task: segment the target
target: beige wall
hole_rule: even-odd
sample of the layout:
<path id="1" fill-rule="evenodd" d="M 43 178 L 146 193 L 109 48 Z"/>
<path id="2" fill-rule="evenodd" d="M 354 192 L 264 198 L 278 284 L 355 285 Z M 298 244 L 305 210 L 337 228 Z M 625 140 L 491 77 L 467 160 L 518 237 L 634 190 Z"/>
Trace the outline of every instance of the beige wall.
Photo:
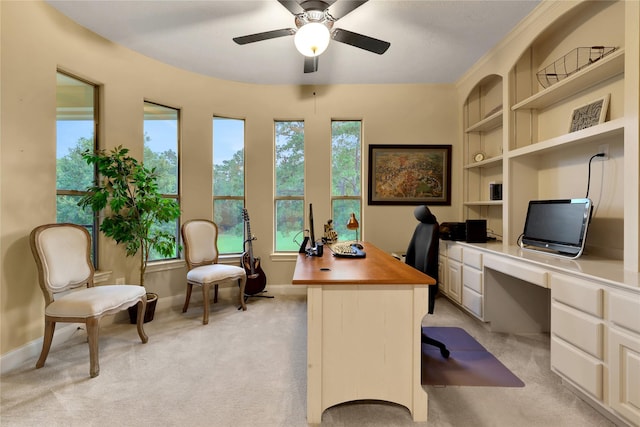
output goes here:
<path id="1" fill-rule="evenodd" d="M 306 150 L 307 162 L 306 181 L 307 201 L 313 203 L 319 227 L 329 216 L 330 119 L 362 119 L 363 125 L 365 183 L 368 144 L 453 144 L 453 171 L 460 170 L 458 143 L 459 129 L 456 91 L 453 85 L 360 85 L 311 87 L 250 85 L 219 80 L 183 71 L 160 63 L 111 43 L 76 25 L 47 5 L 39 2 L 0 2 L 1 32 L 1 177 L 0 198 L 1 264 L 0 285 L 1 355 L 43 336 L 43 299 L 37 283 L 36 270 L 28 244 L 28 234 L 36 225 L 55 221 L 55 113 L 56 69 L 61 69 L 101 85 L 101 141 L 106 148 L 122 144 L 139 156 L 142 151 L 142 101 L 147 100 L 182 109 L 181 161 L 182 220 L 199 217 L 211 218 L 211 155 L 212 115 L 246 119 L 246 197 L 253 231 L 258 238 L 253 249 L 263 260 L 263 267 L 271 284 L 290 284 L 294 266 L 292 261 L 275 262 L 270 256 L 273 229 L 272 204 L 273 119 L 305 119 Z M 401 249 L 406 246 L 415 224 L 410 206 L 367 206 L 365 201 L 361 222 L 364 238 L 387 250 Z M 101 267 L 113 271 L 112 278 L 124 277 L 134 283 L 136 263 L 106 239 L 101 240 Z M 183 294 L 185 269 L 181 268 L 148 273 L 147 287 L 165 297 Z M 452 206 L 433 208 L 440 220 L 456 220 L 459 212 L 460 181 L 454 173 Z"/>

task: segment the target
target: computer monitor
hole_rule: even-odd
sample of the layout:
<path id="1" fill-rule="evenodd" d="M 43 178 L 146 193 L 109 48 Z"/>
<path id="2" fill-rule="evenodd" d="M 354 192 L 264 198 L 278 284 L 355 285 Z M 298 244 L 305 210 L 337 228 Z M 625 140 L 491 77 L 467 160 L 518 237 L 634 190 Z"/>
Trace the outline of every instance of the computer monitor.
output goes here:
<path id="1" fill-rule="evenodd" d="M 316 246 L 316 241 L 315 236 L 314 225 L 313 210 L 311 202 L 309 205 L 309 225 L 310 233 L 310 246 L 313 248 L 317 247 Z"/>
<path id="2" fill-rule="evenodd" d="M 313 211 L 312 205 L 310 202 L 309 207 L 309 215 L 308 219 L 309 225 L 309 236 L 305 236 L 299 250 L 299 253 L 308 253 L 310 250 L 313 254 L 316 250 L 317 245 L 316 245 L 314 224 Z M 309 246 L 309 248 L 306 247 Z"/>
<path id="3" fill-rule="evenodd" d="M 532 249 L 569 257 L 576 258 L 582 255 L 586 241 L 587 229 L 590 221 L 592 210 L 592 203 L 589 198 L 581 199 L 539 200 L 530 201 L 528 208 L 521 245 L 525 249 Z"/>

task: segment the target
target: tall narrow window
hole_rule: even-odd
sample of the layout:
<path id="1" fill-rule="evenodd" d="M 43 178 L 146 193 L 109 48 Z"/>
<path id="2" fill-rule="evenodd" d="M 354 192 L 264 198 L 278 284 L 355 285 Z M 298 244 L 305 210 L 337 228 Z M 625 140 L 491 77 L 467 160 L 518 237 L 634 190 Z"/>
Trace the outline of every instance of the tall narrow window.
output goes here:
<path id="1" fill-rule="evenodd" d="M 244 225 L 242 211 L 244 204 L 244 120 L 219 117 L 213 117 L 213 220 L 217 224 L 219 233 L 218 238 L 218 249 L 220 253 L 243 253 Z"/>
<path id="2" fill-rule="evenodd" d="M 340 240 L 355 240 L 357 235 L 355 230 L 348 230 L 346 226 L 352 212 L 360 222 L 362 201 L 361 166 L 361 121 L 332 121 L 332 186 L 331 190 L 332 204 L 332 215 L 334 228 Z"/>
<path id="3" fill-rule="evenodd" d="M 97 269 L 98 259 L 97 255 L 98 217 L 89 209 L 83 209 L 76 204 L 85 195 L 88 187 L 93 184 L 96 177 L 95 168 L 83 161 L 82 154 L 85 150 L 94 151 L 97 147 L 97 120 L 98 90 L 96 86 L 58 71 L 57 75 L 56 108 L 56 215 L 58 223 L 68 222 L 84 226 L 88 229 L 92 237 L 92 258 Z"/>
<path id="4" fill-rule="evenodd" d="M 164 197 L 173 199 L 179 204 L 179 184 L 178 161 L 179 133 L 179 110 L 148 102 L 144 102 L 144 153 L 143 157 L 144 165 L 147 169 L 155 169 L 158 176 L 158 190 Z M 179 229 L 179 218 L 175 222 L 159 223 L 153 226 L 175 235 L 177 244 L 180 240 Z M 179 254 L 176 246 L 172 257 L 166 258 L 153 249 L 148 257 L 152 261 L 156 260 L 177 258 Z"/>
<path id="5" fill-rule="evenodd" d="M 304 121 L 275 121 L 275 248 L 275 252 L 292 251 L 298 251 L 299 245 L 294 240 L 299 233 L 304 227 Z"/>

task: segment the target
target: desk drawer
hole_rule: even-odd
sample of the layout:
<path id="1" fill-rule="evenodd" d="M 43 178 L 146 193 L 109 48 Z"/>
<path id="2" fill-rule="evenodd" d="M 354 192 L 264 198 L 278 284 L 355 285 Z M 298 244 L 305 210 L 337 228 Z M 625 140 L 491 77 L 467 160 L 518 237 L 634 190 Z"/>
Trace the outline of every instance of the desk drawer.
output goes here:
<path id="1" fill-rule="evenodd" d="M 549 272 L 522 262 L 511 260 L 505 257 L 488 256 L 484 256 L 483 259 L 484 266 L 500 272 L 517 278 L 544 288 L 548 288 L 548 280 Z"/>
<path id="2" fill-rule="evenodd" d="M 462 300 L 463 306 L 474 314 L 481 319 L 483 315 L 483 296 L 476 292 L 464 286 L 463 291 Z"/>
<path id="3" fill-rule="evenodd" d="M 462 262 L 463 258 L 462 251 L 462 247 L 456 244 L 452 244 L 448 246 L 447 250 L 447 254 L 448 258 L 461 262 Z"/>
<path id="4" fill-rule="evenodd" d="M 557 338 L 552 336 L 551 341 L 551 366 L 556 370 L 599 400 L 603 399 L 603 363 L 600 361 L 585 354 L 565 343 Z"/>
<path id="5" fill-rule="evenodd" d="M 463 265 L 463 284 L 464 286 L 472 289 L 481 295 L 483 293 L 482 286 L 482 272 L 466 265 Z M 466 258 L 466 252 L 465 254 L 465 260 Z"/>
<path id="6" fill-rule="evenodd" d="M 585 315 L 578 311 L 552 301 L 551 314 L 551 329 L 552 333 L 599 359 L 603 359 L 604 341 L 604 323 L 595 318 Z"/>
<path id="7" fill-rule="evenodd" d="M 464 264 L 479 270 L 483 269 L 482 268 L 482 256 L 483 256 L 482 252 L 478 251 L 474 249 L 464 248 L 463 251 Z"/>
<path id="8" fill-rule="evenodd" d="M 618 325 L 640 334 L 640 295 L 636 294 L 624 294 L 612 292 L 609 295 L 609 316 L 611 321 L 617 325 Z"/>
<path id="9" fill-rule="evenodd" d="M 582 311 L 601 318 L 603 317 L 603 290 L 588 282 L 572 277 L 557 274 L 553 274 L 551 278 L 551 291 L 552 299 L 558 301 Z"/>

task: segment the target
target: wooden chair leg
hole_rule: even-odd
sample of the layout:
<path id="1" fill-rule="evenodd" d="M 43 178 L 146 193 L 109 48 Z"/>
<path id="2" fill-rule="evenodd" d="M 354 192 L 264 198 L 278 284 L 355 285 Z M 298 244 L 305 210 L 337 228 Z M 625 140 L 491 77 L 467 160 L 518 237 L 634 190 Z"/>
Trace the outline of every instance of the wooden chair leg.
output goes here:
<path id="1" fill-rule="evenodd" d="M 242 276 L 239 280 L 239 298 L 241 307 L 243 311 L 247 311 L 245 296 L 246 280 L 247 280 L 246 276 Z"/>
<path id="2" fill-rule="evenodd" d="M 89 344 L 90 364 L 90 377 L 94 378 L 98 376 L 100 371 L 99 362 L 99 348 L 98 344 L 99 334 L 99 319 L 94 317 L 90 318 L 87 318 L 86 324 L 87 328 L 87 332 Z"/>
<path id="3" fill-rule="evenodd" d="M 46 360 L 51 347 L 52 341 L 56 326 L 56 322 L 46 319 L 45 320 L 45 328 L 43 340 L 43 345 L 40 356 L 36 364 L 36 368 L 40 368 L 44 366 Z"/>
<path id="4" fill-rule="evenodd" d="M 147 301 L 146 296 L 140 300 L 137 304 L 137 330 L 142 342 L 147 344 L 148 340 L 148 337 L 145 332 L 143 327 L 146 310 Z"/>
<path id="5" fill-rule="evenodd" d="M 182 312 L 186 312 L 188 308 L 191 296 L 193 285 L 194 284 L 188 283 L 187 284 L 187 288 L 185 301 Z"/>
<path id="6" fill-rule="evenodd" d="M 203 298 L 203 323 L 204 325 L 208 324 L 209 320 L 209 312 L 210 300 L 209 302 L 210 294 L 210 289 L 211 285 L 210 284 L 206 284 L 202 286 Z"/>
<path id="7" fill-rule="evenodd" d="M 215 284 L 214 291 L 214 303 L 217 303 L 218 301 L 218 284 Z"/>

